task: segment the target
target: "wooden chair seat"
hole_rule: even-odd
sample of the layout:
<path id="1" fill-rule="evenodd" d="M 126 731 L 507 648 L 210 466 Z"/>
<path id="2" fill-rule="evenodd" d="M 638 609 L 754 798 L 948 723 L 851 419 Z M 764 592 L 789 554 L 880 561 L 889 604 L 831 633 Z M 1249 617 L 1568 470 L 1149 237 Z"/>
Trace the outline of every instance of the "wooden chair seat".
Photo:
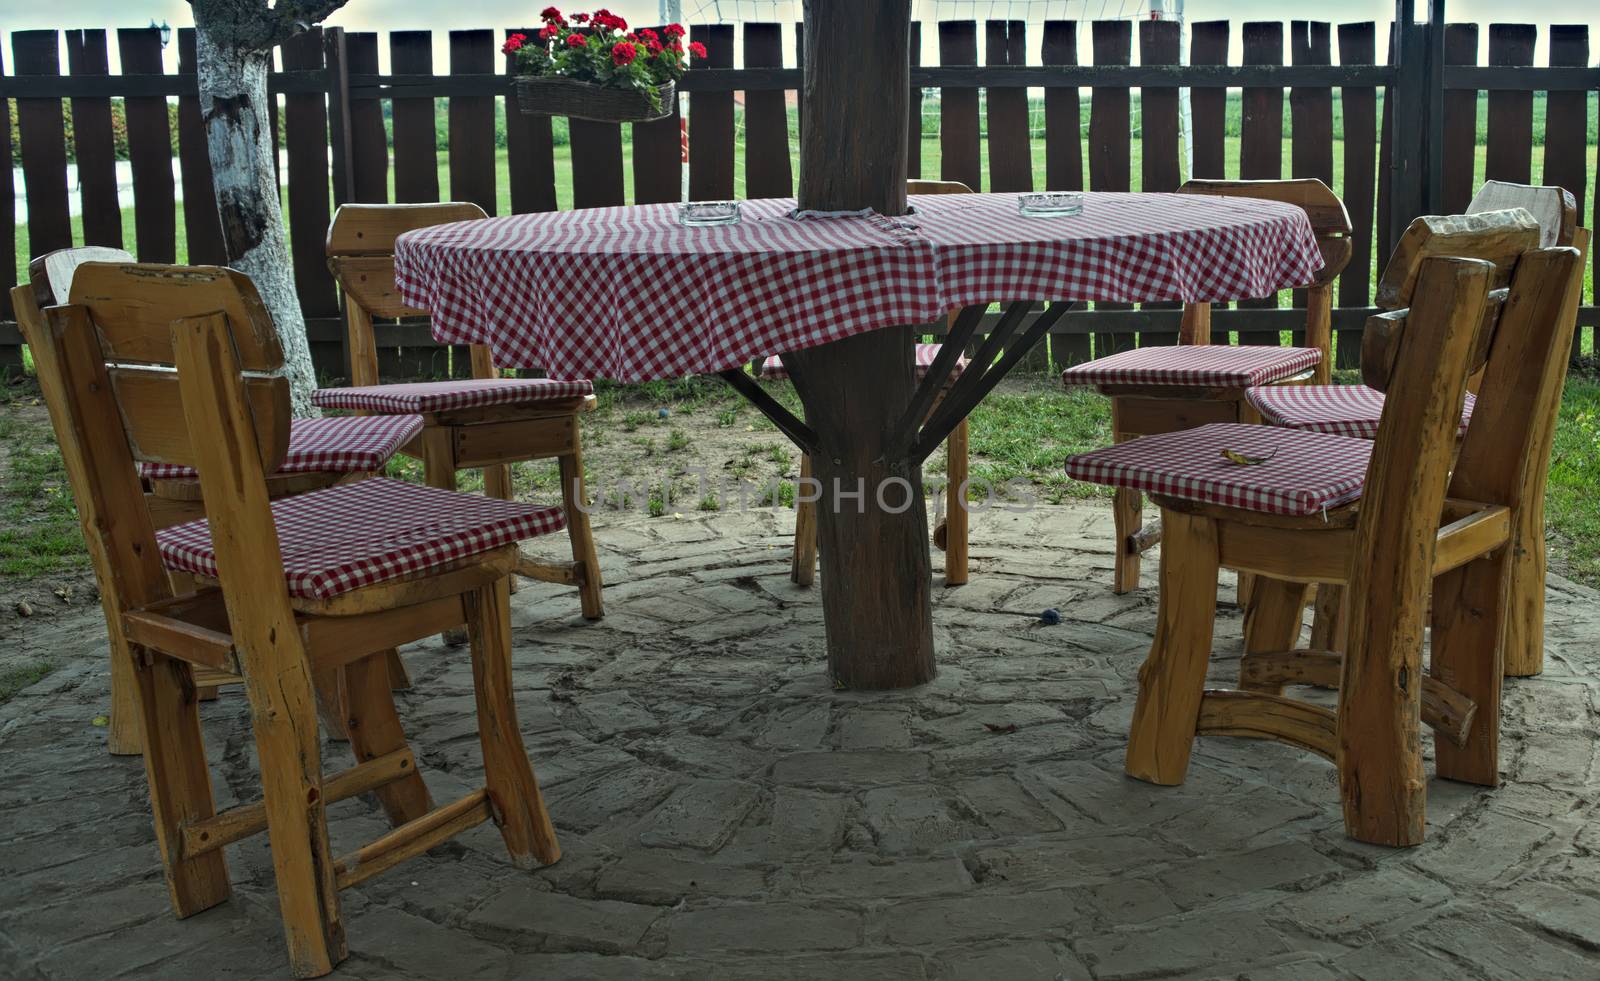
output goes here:
<path id="1" fill-rule="evenodd" d="M 291 420 L 288 451 L 282 464 L 272 476 L 309 473 L 344 474 L 380 472 L 394 455 L 423 430 L 423 418 L 419 415 L 396 415 L 330 417 Z M 138 467 L 140 476 L 150 480 L 171 481 L 196 481 L 199 473 L 187 466 L 141 462 Z"/>
<path id="2" fill-rule="evenodd" d="M 920 381 L 924 379 L 943 346 L 937 343 L 917 343 L 915 347 L 916 378 Z M 780 355 L 772 355 L 764 360 L 761 367 L 760 377 L 765 380 L 783 380 L 789 377 Z M 951 376 L 951 380 L 959 376 L 968 364 L 968 359 L 963 355 L 957 362 Z"/>
<path id="3" fill-rule="evenodd" d="M 459 559 L 565 528 L 563 509 L 468 495 L 381 478 L 376 478 L 272 501 L 271 511 L 279 536 L 285 577 L 291 597 L 325 599 L 378 583 L 404 578 Z M 216 555 L 208 522 L 200 519 L 157 532 L 163 562 L 170 568 L 207 578 L 217 576 Z"/>
<path id="4" fill-rule="evenodd" d="M 1345 505 L 1361 496 L 1372 451 L 1371 441 L 1319 433 L 1244 424 L 1220 423 L 1180 432 L 1144 437 L 1068 458 L 1065 472 L 1074 479 L 1188 500 L 1280 515 L 1311 516 Z M 1258 464 L 1237 463 L 1225 454 L 1229 452 L 1264 461 Z"/>
<path id="5" fill-rule="evenodd" d="M 1244 388 L 1267 385 L 1297 377 L 1316 368 L 1322 361 L 1322 352 L 1314 348 L 1286 348 L 1255 346 L 1154 346 L 1125 351 L 1066 369 L 1061 377 L 1065 385 L 1192 387 L 1201 388 Z"/>
<path id="6" fill-rule="evenodd" d="M 1246 396 L 1266 424 L 1305 431 L 1326 433 L 1368 440 L 1376 437 L 1385 401 L 1384 393 L 1364 385 L 1304 385 L 1300 386 L 1265 386 L 1248 389 Z M 1459 429 L 1459 435 L 1465 435 L 1476 403 L 1476 397 L 1470 392 L 1465 395 Z"/>
<path id="7" fill-rule="evenodd" d="M 561 381 L 546 379 L 524 379 L 496 378 L 430 382 L 403 383 L 317 390 L 313 395 L 313 402 L 321 408 L 384 413 L 427 413 L 506 405 L 533 405 L 584 398 L 593 394 L 593 383 L 587 380 Z"/>

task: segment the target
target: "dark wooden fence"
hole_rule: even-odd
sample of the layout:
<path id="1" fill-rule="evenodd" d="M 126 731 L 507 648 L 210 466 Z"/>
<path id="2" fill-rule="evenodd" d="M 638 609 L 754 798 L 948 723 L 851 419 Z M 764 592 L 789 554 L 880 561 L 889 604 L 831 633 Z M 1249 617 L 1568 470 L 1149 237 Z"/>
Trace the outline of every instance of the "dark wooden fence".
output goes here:
<path id="1" fill-rule="evenodd" d="M 1048 21 L 1036 37 L 1022 21 L 948 22 L 913 27 L 936 31 L 940 65 L 912 67 L 911 175 L 957 180 L 989 190 L 1131 188 L 1150 190 L 1172 190 L 1183 176 L 1179 91 L 1191 90 L 1193 177 L 1318 177 L 1342 193 L 1355 224 L 1355 255 L 1341 281 L 1335 315 L 1341 365 L 1355 364 L 1357 334 L 1370 303 L 1374 258 L 1386 255 L 1398 229 L 1418 213 L 1462 210 L 1480 178 L 1560 184 L 1574 192 L 1586 217 L 1598 199 L 1588 167 L 1588 98 L 1600 85 L 1585 26 L 1550 27 L 1548 67 L 1532 67 L 1536 28 L 1512 23 L 1487 26 L 1489 65 L 1476 65 L 1480 26 L 1403 24 L 1381 39 L 1373 23 L 1192 23 L 1186 66 L 1176 22 L 1118 20 L 1087 23 L 1091 64 L 1077 64 L 1079 24 Z M 434 66 L 431 32 L 352 33 L 316 30 L 285 46 L 271 88 L 280 95 L 292 261 L 320 370 L 329 377 L 345 374 L 338 303 L 321 251 L 332 208 L 340 202 L 471 200 L 495 214 L 503 191 L 512 212 L 624 204 L 679 200 L 685 184 L 692 199 L 792 195 L 794 138 L 784 92 L 799 88 L 800 70 L 786 67 L 780 24 L 693 27 L 712 55 L 684 79 L 692 137 L 686 166 L 680 156 L 679 117 L 632 126 L 626 151 L 621 125 L 572 120 L 565 126 L 569 149 L 558 153 L 559 125 L 518 111 L 497 45 L 508 31 L 449 31 L 447 66 Z M 179 73 L 162 74 L 161 39 L 153 28 L 116 31 L 123 74 L 108 75 L 107 31 L 65 31 L 66 72 L 56 31 L 18 31 L 0 93 L 15 100 L 15 114 L 0 112 L 0 171 L 11 194 L 10 130 L 18 126 L 28 215 L 27 251 L 35 255 L 76 243 L 121 245 L 128 239 L 116 201 L 112 100 L 123 99 L 135 196 L 132 240 L 141 259 L 171 262 L 179 257 L 174 187 L 182 181 L 183 258 L 191 262 L 224 262 L 195 90 L 193 32 L 178 31 Z M 1065 317 L 1052 338 L 1051 357 L 1064 363 L 1128 345 L 1173 342 L 1179 313 L 1170 306 L 1102 306 Z M 1299 322 L 1299 313 L 1268 299 L 1217 312 L 1214 329 L 1270 345 Z M 397 374 L 439 369 L 441 351 L 422 324 L 392 334 L 385 367 Z M 64 99 L 69 106 L 82 207 L 81 231 L 69 220 Z M 10 285 L 17 263 L 13 208 L 0 219 L 0 285 Z M 1485 167 L 1476 171 L 1478 93 L 1488 91 Z M 0 324 L 0 366 L 21 363 L 15 325 Z M 1537 92 L 1545 97 L 1543 171 L 1533 170 Z M 1228 118 L 1228 90 L 1242 90 L 1235 164 Z M 936 138 L 922 138 L 924 100 L 938 98 Z M 179 177 L 174 179 L 167 102 L 175 96 Z M 504 112 L 507 169 L 497 167 L 496 108 Z M 436 99 L 448 101 L 447 144 L 438 145 Z M 1590 294 L 1579 321 L 1590 331 L 1600 320 Z M 1226 64 L 1233 31 L 1242 41 L 1243 65 Z M 380 44 L 388 44 L 391 74 L 378 74 Z M 1032 111 L 1028 89 L 1043 89 L 1042 113 Z M 743 138 L 738 136 L 735 94 L 743 92 Z M 937 145 L 936 170 L 920 150 Z M 741 42 L 744 68 L 731 67 Z"/>

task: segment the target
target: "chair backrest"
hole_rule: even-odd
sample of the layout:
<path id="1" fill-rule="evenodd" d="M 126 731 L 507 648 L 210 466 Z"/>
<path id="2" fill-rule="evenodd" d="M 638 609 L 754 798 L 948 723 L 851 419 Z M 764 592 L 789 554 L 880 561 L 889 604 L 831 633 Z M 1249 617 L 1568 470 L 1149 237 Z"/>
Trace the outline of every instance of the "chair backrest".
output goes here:
<path id="1" fill-rule="evenodd" d="M 911 179 L 907 181 L 907 195 L 967 194 L 972 193 L 972 189 L 962 182 L 954 181 Z"/>
<path id="2" fill-rule="evenodd" d="M 84 246 L 55 251 L 33 259 L 29 266 L 30 281 L 37 304 L 41 309 L 67 303 L 73 275 L 77 267 L 87 262 L 133 263 L 134 256 L 124 250 L 97 246 Z"/>
<path id="3" fill-rule="evenodd" d="M 1324 266 L 1310 286 L 1329 286 L 1348 263 L 1353 251 L 1352 225 L 1344 203 L 1320 179 L 1308 178 L 1285 180 L 1233 180 L 1191 179 L 1180 186 L 1177 193 L 1272 200 L 1295 205 L 1305 211 L 1323 256 Z"/>
<path id="4" fill-rule="evenodd" d="M 1529 212 L 1541 227 L 1541 245 L 1545 247 L 1572 245 L 1578 225 L 1576 200 L 1571 192 L 1559 186 L 1537 186 L 1490 180 L 1484 183 L 1465 210 L 1467 214 L 1522 208 Z"/>
<path id="5" fill-rule="evenodd" d="M 35 360 L 110 617 L 170 596 L 134 461 L 190 465 L 199 471 L 225 589 L 230 581 L 260 610 L 281 598 L 281 612 L 289 610 L 264 476 L 278 467 L 288 448 L 290 409 L 288 381 L 280 374 L 284 359 L 269 316 L 248 276 L 224 268 L 88 262 L 74 270 L 68 303 L 41 310 L 31 287 L 19 286 L 11 294 Z"/>
<path id="6" fill-rule="evenodd" d="M 344 294 L 350 355 L 350 382 L 357 386 L 373 385 L 379 382 L 376 340 L 373 319 L 428 315 L 429 311 L 408 307 L 400 297 L 395 283 L 394 248 L 396 239 L 405 232 L 447 223 L 487 218 L 484 209 L 468 201 L 414 204 L 346 204 L 339 207 L 328 230 L 325 248 L 329 267 Z M 493 377 L 494 369 L 486 348 L 473 346 L 473 368 L 475 377 Z"/>

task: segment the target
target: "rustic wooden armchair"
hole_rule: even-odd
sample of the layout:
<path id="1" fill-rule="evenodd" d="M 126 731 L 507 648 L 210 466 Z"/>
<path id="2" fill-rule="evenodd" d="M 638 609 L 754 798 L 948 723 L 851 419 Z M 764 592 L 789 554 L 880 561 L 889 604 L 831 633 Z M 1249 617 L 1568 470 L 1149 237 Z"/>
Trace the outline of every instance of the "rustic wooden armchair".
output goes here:
<path id="1" fill-rule="evenodd" d="M 414 414 L 379 417 L 332 417 L 291 421 L 289 449 L 277 471 L 267 476 L 268 494 L 275 499 L 360 479 L 383 470 L 390 458 L 422 431 L 422 418 Z M 199 477 L 192 467 L 140 462 L 137 469 L 145 490 L 145 502 L 157 530 L 205 516 Z M 34 259 L 30 265 L 31 303 L 26 315 L 36 316 L 44 308 L 68 302 L 75 270 L 86 262 L 133 263 L 133 257 L 124 250 L 90 246 L 56 251 Z M 136 703 L 125 646 L 118 629 L 108 618 L 108 631 L 112 647 L 111 696 L 107 748 L 113 755 L 135 755 L 141 752 Z M 200 671 L 201 699 L 215 698 L 218 684 L 236 680 Z M 388 657 L 391 681 L 398 689 L 410 685 L 405 667 L 396 652 Z M 343 736 L 339 711 L 330 713 L 333 734 Z M 177 592 L 189 587 L 185 573 L 173 573 Z"/>
<path id="2" fill-rule="evenodd" d="M 1541 466 L 1530 471 L 1520 497 L 1518 545 L 1513 554 L 1512 617 L 1505 659 L 1507 676 L 1533 676 L 1543 671 L 1543 628 L 1546 566 L 1543 505 L 1547 470 Z M 1266 386 L 1249 390 L 1247 397 L 1266 424 L 1366 438 L 1376 436 L 1385 396 L 1371 385 Z M 1521 207 L 1537 220 L 1542 247 L 1573 245 L 1580 234 L 1573 194 L 1559 187 L 1541 187 L 1490 181 L 1475 196 L 1466 214 L 1473 215 Z M 1401 238 L 1375 294 L 1379 307 L 1397 308 L 1406 277 L 1415 275 L 1415 267 L 1424 255 L 1455 247 L 1426 223 L 1419 223 Z M 1342 650 L 1341 588 L 1331 583 L 1317 587 L 1313 648 Z M 1544 444 L 1543 456 L 1547 459 L 1559 409 L 1559 393 L 1534 421 L 1528 437 Z M 1364 349 L 1363 368 L 1370 372 L 1385 373 L 1392 354 L 1385 345 L 1370 344 Z M 1481 376 L 1471 377 L 1461 423 L 1463 435 L 1471 420 Z"/>
<path id="3" fill-rule="evenodd" d="M 349 204 L 338 208 L 325 242 L 329 264 L 344 294 L 353 387 L 319 390 L 313 399 L 319 406 L 368 414 L 420 414 L 424 420 L 423 434 L 405 451 L 421 457 L 428 486 L 454 490 L 459 469 L 482 468 L 487 496 L 513 500 L 509 464 L 551 458 L 558 460 L 572 559 L 571 563 L 543 563 L 525 555 L 518 559 L 517 574 L 538 580 L 576 585 L 585 619 L 603 617 L 602 579 L 585 503 L 579 417 L 595 407 L 592 382 L 502 378 L 487 347 L 471 347 L 472 379 L 380 385 L 374 318 L 425 316 L 427 311 L 408 308 L 398 295 L 394 279 L 394 242 L 405 231 L 451 222 L 485 218 L 485 212 L 475 204 L 450 202 L 431 204 Z"/>
<path id="4" fill-rule="evenodd" d="M 1307 287 L 1305 347 L 1211 346 L 1211 303 L 1184 304 L 1178 348 L 1155 346 L 1126 351 L 1069 368 L 1062 375 L 1067 385 L 1093 385 L 1111 399 L 1113 442 L 1188 429 L 1208 423 L 1258 421 L 1244 394 L 1252 386 L 1327 382 L 1330 376 L 1332 285 L 1352 256 L 1351 223 L 1342 201 L 1319 179 L 1269 181 L 1190 180 L 1177 193 L 1272 200 L 1294 204 L 1305 211 L 1323 255 L 1324 267 Z M 1116 546 L 1113 576 L 1113 591 L 1123 594 L 1139 587 L 1142 554 L 1161 541 L 1161 526 L 1143 524 L 1142 494 L 1127 488 L 1117 488 L 1113 500 Z"/>
<path id="5" fill-rule="evenodd" d="M 326 975 L 348 954 L 338 893 L 486 820 L 498 825 L 513 861 L 522 866 L 556 861 L 560 850 L 518 731 L 510 677 L 509 576 L 517 564 L 517 540 L 560 529 L 562 510 L 489 499 L 377 478 L 272 501 L 266 483 L 288 453 L 291 429 L 288 390 L 275 331 L 247 277 L 216 267 L 90 264 L 78 268 L 68 303 L 28 318 L 27 330 L 109 616 L 128 642 L 138 698 L 151 807 L 171 900 L 180 919 L 215 906 L 231 893 L 222 847 L 264 830 L 268 833 L 291 968 L 299 978 Z M 470 639 L 486 786 L 435 809 L 396 712 L 383 656 L 389 648 L 465 623 Z M 216 811 L 195 698 L 196 673 L 203 670 L 244 677 L 259 761 L 262 800 Z M 135 462 L 196 468 L 208 505 L 206 519 L 158 530 L 142 502 Z M 395 829 L 343 857 L 331 855 L 324 811 L 327 803 L 373 791 Z M 333 671 L 344 677 L 354 768 L 323 775 L 316 712 L 317 679 Z M 195 592 L 174 596 L 163 567 L 185 571 L 204 584 Z M 20 310 L 32 306 L 25 286 L 13 291 Z"/>
<path id="6" fill-rule="evenodd" d="M 1581 277 L 1581 256 L 1572 248 L 1538 249 L 1538 229 L 1526 212 L 1500 212 L 1451 231 L 1457 251 L 1480 258 L 1428 256 L 1403 288 L 1404 310 L 1373 317 L 1367 330 L 1392 339 L 1390 368 L 1378 381 L 1390 400 L 1375 441 L 1257 425 L 1216 425 L 1123 443 L 1069 460 L 1070 476 L 1154 492 L 1164 523 L 1157 632 L 1141 681 L 1127 752 L 1127 773 L 1156 784 L 1182 783 L 1196 734 L 1273 738 L 1321 755 L 1339 766 L 1347 832 L 1358 840 L 1391 845 L 1417 844 L 1426 822 L 1419 723 L 1433 727 L 1439 776 L 1492 786 L 1497 783 L 1503 626 L 1520 478 L 1538 452 L 1521 438 L 1559 386 Z M 1219 571 L 1224 566 L 1256 574 L 1242 672 L 1247 690 L 1205 690 Z M 1308 582 L 1345 583 L 1349 637 L 1346 653 L 1295 650 Z M 1483 365 L 1485 399 L 1452 467 L 1467 376 Z M 1336 710 L 1284 697 L 1284 683 L 1338 687 Z M 1425 676 L 1420 652 L 1432 596 L 1432 659 Z M 1260 462 L 1236 464 L 1223 451 Z"/>
<path id="7" fill-rule="evenodd" d="M 963 492 L 968 482 L 970 435 L 968 419 L 962 418 L 946 438 L 946 476 L 947 482 L 945 514 L 934 528 L 933 544 L 945 553 L 946 585 L 962 585 L 969 581 L 969 536 L 970 518 Z M 796 530 L 791 562 L 791 581 L 801 585 L 810 585 L 814 580 L 818 554 L 817 547 L 816 502 L 799 500 L 796 507 Z M 907 180 L 907 193 L 911 195 L 956 194 L 973 193 L 966 184 L 953 181 Z M 919 343 L 914 346 L 918 381 L 923 379 L 943 346 L 937 343 Z M 759 373 L 764 380 L 776 380 L 788 378 L 781 356 L 773 355 L 764 360 Z M 812 477 L 812 465 L 809 456 L 802 454 L 799 476 L 802 483 Z M 949 381 L 953 383 L 967 364 L 966 357 L 958 360 Z"/>

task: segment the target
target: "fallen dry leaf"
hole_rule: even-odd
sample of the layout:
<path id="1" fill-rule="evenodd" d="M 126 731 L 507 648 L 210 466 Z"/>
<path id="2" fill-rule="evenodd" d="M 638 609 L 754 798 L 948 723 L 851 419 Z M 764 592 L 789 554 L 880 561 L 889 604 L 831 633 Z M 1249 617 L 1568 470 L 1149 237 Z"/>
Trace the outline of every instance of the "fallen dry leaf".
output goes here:
<path id="1" fill-rule="evenodd" d="M 984 726 L 989 732 L 999 734 L 1008 734 L 1018 732 L 1018 726 L 1014 723 L 1003 724 L 984 723 Z"/>

